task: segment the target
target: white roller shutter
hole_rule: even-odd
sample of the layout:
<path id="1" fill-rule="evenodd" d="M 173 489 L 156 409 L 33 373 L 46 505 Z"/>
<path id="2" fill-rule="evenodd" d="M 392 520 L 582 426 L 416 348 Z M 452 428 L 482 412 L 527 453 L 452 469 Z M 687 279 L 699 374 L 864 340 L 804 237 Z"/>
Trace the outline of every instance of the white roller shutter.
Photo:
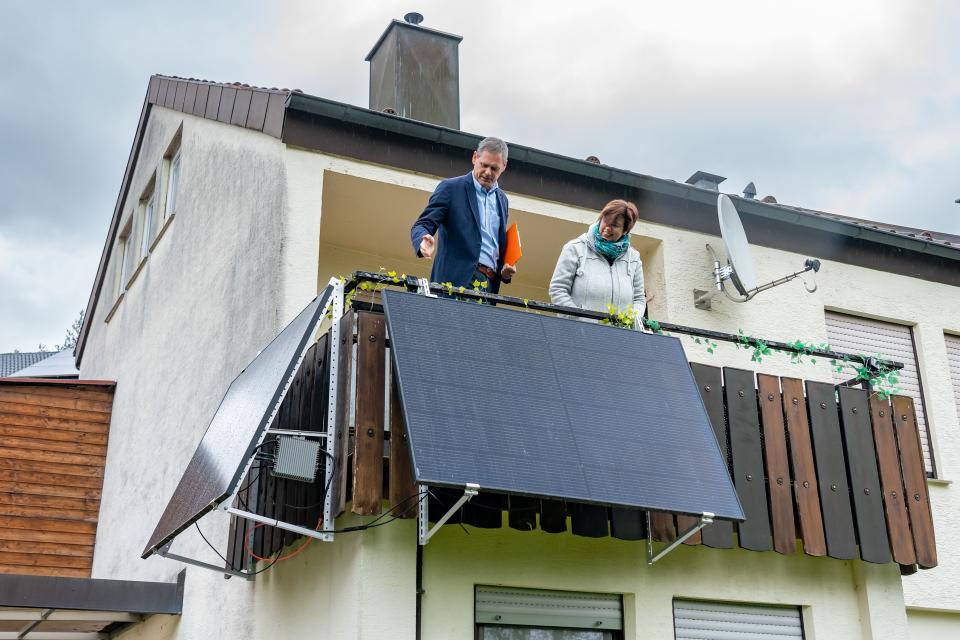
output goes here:
<path id="1" fill-rule="evenodd" d="M 956 415 L 960 420 L 960 336 L 945 334 L 945 338 L 948 361 L 948 366 L 953 387 L 954 396 L 956 407 Z"/>
<path id="2" fill-rule="evenodd" d="M 911 328 L 906 326 L 826 311 L 826 324 L 828 340 L 832 348 L 837 351 L 872 356 L 877 355 L 901 362 L 905 365 L 899 376 L 899 393 L 913 398 L 916 412 L 925 468 L 928 474 L 934 475 L 934 466 L 930 448 L 916 355 Z M 835 382 L 841 382 L 852 378 L 850 368 L 846 368 L 841 374 L 834 374 Z"/>
<path id="3" fill-rule="evenodd" d="M 674 600 L 674 614 L 675 640 L 739 640 L 746 638 L 753 640 L 786 640 L 804 637 L 799 607 L 787 607 L 752 604 L 748 605 L 686 600 Z"/>
<path id="4" fill-rule="evenodd" d="M 622 630 L 622 600 L 621 595 L 510 588 L 506 587 L 476 586 L 475 620 L 477 624 L 547 627 L 557 627 L 571 629 Z"/>

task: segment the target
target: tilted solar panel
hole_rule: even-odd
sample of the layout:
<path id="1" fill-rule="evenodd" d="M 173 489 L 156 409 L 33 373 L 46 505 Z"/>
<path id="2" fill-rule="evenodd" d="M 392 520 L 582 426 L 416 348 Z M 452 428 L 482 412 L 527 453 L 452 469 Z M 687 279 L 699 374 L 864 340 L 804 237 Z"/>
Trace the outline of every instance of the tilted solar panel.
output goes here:
<path id="1" fill-rule="evenodd" d="M 458 488 L 474 482 L 486 491 L 565 499 L 580 502 L 695 514 L 712 513 L 720 519 L 743 520 L 743 512 L 679 339 L 637 332 L 576 320 L 528 313 L 462 301 L 385 290 L 383 299 L 417 482 Z"/>

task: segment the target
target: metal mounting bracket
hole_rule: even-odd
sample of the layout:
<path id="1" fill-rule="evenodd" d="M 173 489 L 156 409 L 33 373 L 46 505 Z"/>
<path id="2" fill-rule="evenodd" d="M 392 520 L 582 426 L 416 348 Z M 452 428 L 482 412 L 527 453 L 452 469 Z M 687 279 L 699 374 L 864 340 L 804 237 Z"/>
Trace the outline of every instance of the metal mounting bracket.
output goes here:
<path id="1" fill-rule="evenodd" d="M 202 561 L 172 553 L 169 550 L 172 544 L 172 541 L 160 547 L 157 551 L 156 554 L 164 558 L 181 562 L 185 564 L 202 568 L 223 574 L 225 578 L 238 577 L 248 580 L 253 580 L 255 574 L 250 574 L 226 568 Z"/>
<path id="2" fill-rule="evenodd" d="M 430 287 L 429 278 L 421 277 L 417 279 L 417 283 L 418 287 L 417 292 L 422 295 L 429 298 L 435 298 L 438 296 L 430 291 Z"/>
<path id="3" fill-rule="evenodd" d="M 713 523 L 715 514 L 708 512 L 703 513 L 698 519 L 696 523 L 681 534 L 655 555 L 653 551 L 653 540 L 649 510 L 646 514 L 647 536 L 647 564 L 652 565 L 672 551 L 689 538 L 695 534 L 707 525 Z"/>
<path id="4" fill-rule="evenodd" d="M 418 540 L 420 546 L 426 545 L 429 540 L 453 515 L 457 511 L 468 501 L 478 494 L 480 488 L 478 484 L 467 483 L 464 490 L 464 493 L 450 509 L 430 528 L 429 523 L 428 489 L 426 485 L 419 485 L 419 495 Z"/>

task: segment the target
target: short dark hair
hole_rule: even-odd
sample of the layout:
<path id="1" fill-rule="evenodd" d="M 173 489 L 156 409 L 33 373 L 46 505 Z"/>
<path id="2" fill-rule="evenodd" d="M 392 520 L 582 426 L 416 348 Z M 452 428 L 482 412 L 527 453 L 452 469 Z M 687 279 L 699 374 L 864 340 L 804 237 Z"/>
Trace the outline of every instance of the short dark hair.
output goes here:
<path id="1" fill-rule="evenodd" d="M 638 208 L 632 203 L 618 198 L 607 203 L 600 212 L 599 220 L 606 220 L 612 222 L 617 220 L 621 220 L 623 224 L 624 234 L 629 233 L 639 218 Z"/>

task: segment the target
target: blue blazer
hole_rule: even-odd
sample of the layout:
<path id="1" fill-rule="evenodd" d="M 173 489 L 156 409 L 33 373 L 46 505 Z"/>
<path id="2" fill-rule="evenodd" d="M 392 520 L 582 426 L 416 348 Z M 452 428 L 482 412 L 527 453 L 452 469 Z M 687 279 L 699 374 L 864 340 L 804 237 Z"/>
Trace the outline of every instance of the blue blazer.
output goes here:
<path id="1" fill-rule="evenodd" d="M 480 216 L 472 173 L 445 180 L 439 184 L 430 198 L 426 207 L 411 228 L 411 240 L 416 256 L 422 257 L 419 248 L 422 237 L 427 234 L 433 235 L 439 244 L 433 259 L 431 281 L 439 283 L 448 282 L 471 289 L 474 275 L 481 249 Z M 506 244 L 506 234 L 508 215 L 508 200 L 501 190 L 497 190 L 498 197 L 500 224 L 498 243 L 501 254 L 497 266 L 498 275 L 503 265 L 503 254 Z M 500 280 L 498 276 L 490 284 L 493 293 L 499 292 Z"/>

